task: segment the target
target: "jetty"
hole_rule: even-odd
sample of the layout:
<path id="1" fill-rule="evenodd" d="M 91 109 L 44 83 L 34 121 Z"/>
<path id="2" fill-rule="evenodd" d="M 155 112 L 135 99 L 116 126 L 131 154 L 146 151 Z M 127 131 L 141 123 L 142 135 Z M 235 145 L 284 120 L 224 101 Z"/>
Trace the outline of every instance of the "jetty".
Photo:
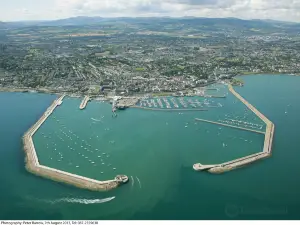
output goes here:
<path id="1" fill-rule="evenodd" d="M 53 102 L 49 108 L 45 112 L 37 122 L 24 134 L 23 138 L 23 142 L 25 154 L 25 162 L 27 171 L 39 176 L 50 179 L 55 181 L 64 183 L 75 186 L 81 188 L 93 191 L 98 191 L 109 190 L 118 187 L 119 185 L 128 181 L 128 177 L 125 175 L 119 175 L 111 180 L 101 181 L 81 176 L 63 171 L 53 168 L 48 167 L 40 164 L 38 159 L 33 140 L 32 138 L 37 131 L 41 126 L 54 111 L 56 107 L 62 104 L 65 96 L 61 96 Z"/>
<path id="2" fill-rule="evenodd" d="M 264 151 L 247 156 L 230 161 L 215 165 L 203 165 L 199 163 L 193 165 L 193 169 L 197 171 L 208 170 L 208 172 L 216 174 L 223 173 L 246 165 L 271 156 L 272 150 L 272 145 L 275 127 L 275 125 L 266 117 L 234 90 L 234 88 L 229 83 L 228 87 L 230 92 L 233 94 L 242 102 L 254 113 L 266 124 L 266 131 L 262 132 L 254 130 L 235 126 L 221 123 L 213 121 L 205 120 L 196 118 L 196 120 L 220 125 L 249 131 L 259 133 L 265 134 L 263 150 Z"/>
<path id="3" fill-rule="evenodd" d="M 214 121 L 207 120 L 203 119 L 195 118 L 196 121 L 200 121 L 208 123 L 215 124 L 219 125 L 233 128 L 243 130 L 257 133 L 264 134 L 265 134 L 265 132 L 251 129 L 237 126 L 223 123 L 218 122 Z"/>
<path id="4" fill-rule="evenodd" d="M 87 104 L 90 99 L 90 97 L 89 96 L 85 96 L 81 103 L 79 107 L 81 110 L 85 109 Z"/>

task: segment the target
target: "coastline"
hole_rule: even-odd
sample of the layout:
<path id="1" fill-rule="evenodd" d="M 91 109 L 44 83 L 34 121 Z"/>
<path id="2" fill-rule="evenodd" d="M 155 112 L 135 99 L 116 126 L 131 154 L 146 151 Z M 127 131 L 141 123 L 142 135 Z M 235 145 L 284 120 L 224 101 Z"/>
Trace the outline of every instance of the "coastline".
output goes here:
<path id="1" fill-rule="evenodd" d="M 253 75 L 279 75 L 294 76 L 300 76 L 300 73 L 292 74 L 288 73 L 272 72 L 267 73 L 263 72 L 264 73 L 260 72 L 259 73 L 257 72 L 246 72 L 239 74 L 234 77 L 238 76 L 242 76 Z"/>
<path id="2" fill-rule="evenodd" d="M 64 94 L 71 97 L 83 97 L 87 95 L 86 93 L 66 93 L 65 91 L 49 90 L 47 87 L 34 89 L 35 88 L 30 88 L 22 87 L 24 88 L 14 87 L 0 87 L 0 93 L 3 92 L 32 93 L 36 93 L 53 94 L 60 95 Z M 234 77 L 242 76 L 255 75 L 279 75 L 296 76 L 300 76 L 300 73 L 290 74 L 290 73 L 270 72 L 245 72 L 235 75 Z M 160 93 L 149 93 L 139 94 L 128 96 L 129 97 L 135 97 L 142 96 L 145 94 L 153 94 L 154 97 L 158 97 L 169 96 L 172 92 L 162 92 Z M 205 87 L 210 85 L 214 83 L 214 82 L 210 83 L 209 83 L 202 86 L 200 87 Z M 186 90 L 185 88 L 183 91 Z M 97 97 L 96 94 L 95 97 Z"/>
<path id="3" fill-rule="evenodd" d="M 40 165 L 36 152 L 32 138 L 35 133 L 43 123 L 52 113 L 58 105 L 62 103 L 63 95 L 61 97 L 55 100 L 45 112 L 42 116 L 24 135 L 22 139 L 23 143 L 23 147 L 25 154 L 25 167 L 27 171 L 38 176 L 45 178 L 62 183 L 93 191 L 105 191 L 113 189 L 119 186 L 122 182 L 118 181 L 116 178 L 112 180 L 100 181 L 77 175 L 52 168 L 46 166 Z"/>

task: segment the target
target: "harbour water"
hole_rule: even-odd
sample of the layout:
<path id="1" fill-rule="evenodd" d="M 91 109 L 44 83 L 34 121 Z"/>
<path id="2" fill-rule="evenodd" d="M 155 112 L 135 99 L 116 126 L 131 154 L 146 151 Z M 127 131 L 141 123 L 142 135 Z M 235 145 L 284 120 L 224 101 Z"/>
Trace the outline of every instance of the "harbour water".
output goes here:
<path id="1" fill-rule="evenodd" d="M 131 179 L 128 184 L 108 192 L 92 192 L 53 182 L 27 173 L 24 167 L 24 155 L 22 151 L 21 136 L 42 114 L 56 97 L 52 95 L 12 93 L 0 93 L 0 102 L 3 109 L 0 114 L 1 148 L 0 152 L 2 187 L 0 194 L 1 206 L 0 219 L 268 219 L 299 219 L 300 199 L 299 187 L 300 180 L 295 174 L 300 168 L 298 161 L 300 141 L 298 135 L 300 105 L 297 97 L 300 93 L 300 77 L 256 75 L 242 77 L 245 81 L 246 86 L 235 89 L 276 125 L 272 157 L 237 170 L 220 175 L 215 175 L 204 172 L 195 172 L 192 168 L 193 163 L 211 164 L 220 163 L 257 152 L 262 151 L 264 136 L 260 134 L 224 127 L 220 129 L 218 125 L 196 122 L 194 117 L 218 121 L 233 119 L 246 121 L 250 123 L 263 125 L 263 122 L 232 95 L 228 93 L 227 98 L 211 98 L 212 105 L 220 103 L 223 107 L 211 107 L 208 111 L 172 112 L 149 111 L 141 109 L 130 109 L 118 112 L 118 117 L 111 117 L 111 104 L 94 101 L 90 102 L 85 110 L 79 110 L 81 99 L 66 98 L 62 104 L 34 136 L 34 140 L 40 163 L 66 171 L 101 180 L 112 179 L 118 174 L 126 174 Z M 220 89 L 226 94 L 226 89 Z"/>

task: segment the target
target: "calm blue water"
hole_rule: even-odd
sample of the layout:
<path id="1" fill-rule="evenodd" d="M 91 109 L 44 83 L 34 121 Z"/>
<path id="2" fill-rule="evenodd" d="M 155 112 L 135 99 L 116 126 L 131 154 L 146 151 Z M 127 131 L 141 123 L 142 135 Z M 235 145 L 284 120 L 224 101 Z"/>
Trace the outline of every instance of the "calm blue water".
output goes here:
<path id="1" fill-rule="evenodd" d="M 34 136 L 35 143 L 41 164 L 80 174 L 97 179 L 110 179 L 119 174 L 127 174 L 131 179 L 129 183 L 115 190 L 107 192 L 92 192 L 53 182 L 27 173 L 24 167 L 24 157 L 21 140 L 22 135 L 42 114 L 56 97 L 51 95 L 11 93 L 0 93 L 0 102 L 2 106 L 0 121 L 1 145 L 0 157 L 2 169 L 0 173 L 3 181 L 1 185 L 0 200 L 1 208 L 0 219 L 292 219 L 299 218 L 300 200 L 299 188 L 300 178 L 294 175 L 300 168 L 298 161 L 300 142 L 298 132 L 300 105 L 297 97 L 300 93 L 300 77 L 256 75 L 242 77 L 245 81 L 245 87 L 235 89 L 276 124 L 273 152 L 272 157 L 244 168 L 220 175 L 214 175 L 204 172 L 193 172 L 192 165 L 199 162 L 208 164 L 219 163 L 239 157 L 261 151 L 263 143 L 263 135 L 224 127 L 220 129 L 215 125 L 195 122 L 195 118 L 218 120 L 237 118 L 258 124 L 263 123 L 230 93 L 226 99 L 209 99 L 224 106 L 220 108 L 211 108 L 205 112 L 191 112 L 177 113 L 148 111 L 139 109 L 131 109 L 119 112 L 117 118 L 111 118 L 111 106 L 106 103 L 91 101 L 85 111 L 78 110 L 80 99 L 66 98 L 64 102 Z M 101 203 L 104 198 L 116 197 L 108 202 Z"/>

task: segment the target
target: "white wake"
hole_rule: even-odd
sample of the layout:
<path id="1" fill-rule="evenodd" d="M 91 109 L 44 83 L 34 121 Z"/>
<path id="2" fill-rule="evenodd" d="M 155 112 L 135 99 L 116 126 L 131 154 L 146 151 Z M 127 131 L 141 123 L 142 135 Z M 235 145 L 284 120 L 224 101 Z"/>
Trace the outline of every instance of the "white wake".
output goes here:
<path id="1" fill-rule="evenodd" d="M 136 175 L 136 178 L 138 181 L 140 188 L 142 188 L 141 183 L 138 177 Z"/>
<path id="2" fill-rule="evenodd" d="M 115 196 L 112 197 L 100 199 L 88 199 L 70 198 L 62 198 L 54 200 L 49 200 L 38 199 L 36 200 L 40 201 L 52 204 L 61 203 L 69 203 L 86 204 L 99 204 L 111 201 L 111 200 L 115 199 Z"/>
<path id="3" fill-rule="evenodd" d="M 98 122 L 102 122 L 103 121 L 98 119 L 92 118 L 91 119 Z"/>

